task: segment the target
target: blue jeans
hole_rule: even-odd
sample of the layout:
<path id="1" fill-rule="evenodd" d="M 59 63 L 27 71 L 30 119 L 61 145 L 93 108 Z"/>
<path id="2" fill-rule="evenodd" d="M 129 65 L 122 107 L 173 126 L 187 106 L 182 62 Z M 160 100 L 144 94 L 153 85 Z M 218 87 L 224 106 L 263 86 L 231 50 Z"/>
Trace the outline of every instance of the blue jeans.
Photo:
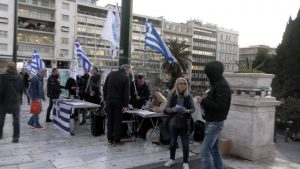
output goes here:
<path id="1" fill-rule="evenodd" d="M 30 118 L 28 122 L 28 126 L 29 125 L 36 127 L 41 127 L 40 123 L 39 122 L 39 115 L 35 115 L 33 114 Z"/>
<path id="2" fill-rule="evenodd" d="M 201 157 L 202 155 L 202 165 L 203 169 L 210 169 L 214 168 L 212 166 L 211 158 L 213 159 L 213 163 L 214 163 L 215 169 L 223 169 L 222 159 L 220 151 L 219 143 L 219 139 L 218 138 L 219 134 L 223 128 L 224 124 L 223 120 L 222 122 L 206 122 L 205 136 L 203 141 L 202 144 Z"/>

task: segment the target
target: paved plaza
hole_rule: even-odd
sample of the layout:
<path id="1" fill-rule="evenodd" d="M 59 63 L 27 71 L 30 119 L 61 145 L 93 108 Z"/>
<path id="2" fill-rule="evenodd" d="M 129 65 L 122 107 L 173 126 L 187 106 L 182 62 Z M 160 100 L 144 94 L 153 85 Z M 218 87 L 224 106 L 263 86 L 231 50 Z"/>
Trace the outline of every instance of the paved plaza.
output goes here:
<path id="1" fill-rule="evenodd" d="M 36 129 L 27 125 L 27 121 L 30 117 L 28 105 L 22 105 L 21 118 L 21 136 L 19 144 L 11 143 L 12 139 L 12 119 L 10 115 L 7 115 L 3 138 L 0 142 L 0 169 L 77 169 L 107 169 L 142 168 L 137 166 L 142 166 L 161 162 L 161 164 L 168 159 L 169 155 L 168 146 L 159 146 L 151 144 L 146 148 L 146 143 L 143 139 L 138 139 L 134 142 L 126 142 L 124 145 L 114 146 L 108 144 L 105 136 L 95 137 L 90 134 L 90 125 L 78 126 L 75 136 L 71 136 L 54 127 L 51 123 L 45 125 L 45 111 L 43 111 L 40 120 L 41 124 L 45 126 L 46 130 Z M 297 163 L 297 157 L 293 158 L 295 163 L 289 162 L 288 152 L 279 152 L 279 158 L 272 162 L 258 162 L 256 163 L 231 157 L 224 157 L 226 168 L 237 168 L 241 169 L 245 168 L 258 169 L 292 169 L 300 168 L 299 162 Z M 200 143 L 192 142 L 189 148 L 194 152 L 199 152 L 200 148 Z M 191 152 L 191 160 L 196 159 L 200 162 L 199 156 Z M 182 158 L 182 151 L 180 147 L 175 157 Z M 44 110 L 48 107 L 45 101 L 43 105 Z M 280 144 L 280 150 L 284 149 L 284 145 Z M 300 144 L 294 143 L 297 148 Z M 180 163 L 180 158 L 176 161 Z M 190 168 L 200 168 L 195 166 Z"/>

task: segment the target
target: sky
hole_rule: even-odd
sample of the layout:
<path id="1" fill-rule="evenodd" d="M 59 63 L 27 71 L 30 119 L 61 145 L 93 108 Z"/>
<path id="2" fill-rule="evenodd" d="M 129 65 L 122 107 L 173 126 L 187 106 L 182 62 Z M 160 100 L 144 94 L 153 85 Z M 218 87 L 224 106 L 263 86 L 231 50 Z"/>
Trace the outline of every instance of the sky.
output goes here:
<path id="1" fill-rule="evenodd" d="M 182 1 L 176 0 L 133 0 L 133 13 L 156 17 L 163 16 L 167 21 L 182 22 L 184 23 L 188 20 L 193 19 L 197 19 L 205 23 L 209 23 L 216 24 L 221 27 L 238 31 L 239 35 L 239 47 L 247 47 L 253 45 L 266 45 L 276 48 L 281 42 L 285 28 L 290 16 L 294 19 L 296 18 L 300 5 L 300 0 L 186 0 Z M 104 6 L 107 4 L 114 4 L 118 3 L 121 7 L 122 0 L 99 0 L 97 5 Z"/>

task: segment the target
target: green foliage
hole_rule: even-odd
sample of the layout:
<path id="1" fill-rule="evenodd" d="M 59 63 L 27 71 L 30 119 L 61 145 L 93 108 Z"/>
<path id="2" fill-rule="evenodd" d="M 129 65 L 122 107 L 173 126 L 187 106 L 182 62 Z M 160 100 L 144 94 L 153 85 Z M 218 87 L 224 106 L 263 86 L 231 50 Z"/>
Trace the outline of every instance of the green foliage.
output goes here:
<path id="1" fill-rule="evenodd" d="M 262 63 L 264 63 L 263 65 L 258 68 L 257 69 L 265 73 L 271 74 L 275 74 L 276 69 L 275 65 L 274 56 L 268 54 L 268 49 L 266 48 L 259 48 L 257 53 L 256 58 L 253 62 L 253 67 L 256 67 Z"/>
<path id="2" fill-rule="evenodd" d="M 277 115 L 281 120 L 286 121 L 291 121 L 300 122 L 300 99 L 292 98 L 287 98 L 285 102 L 285 103 L 280 106 L 279 106 Z"/>
<path id="3" fill-rule="evenodd" d="M 164 72 L 168 74 L 171 78 L 168 86 L 170 90 L 172 87 L 173 89 L 173 85 L 178 77 L 181 77 L 183 73 L 186 73 L 189 69 L 189 64 L 190 66 L 192 62 L 190 58 L 189 60 L 189 55 L 191 55 L 191 52 L 187 50 L 187 49 L 191 46 L 186 44 L 186 41 L 179 43 L 176 38 L 175 40 L 168 40 L 167 44 L 171 52 L 177 60 L 178 62 L 178 64 L 174 63 L 169 63 L 169 61 L 165 59 L 162 59 L 162 68 Z"/>
<path id="4" fill-rule="evenodd" d="M 234 62 L 238 65 L 239 69 L 240 70 L 235 73 L 264 73 L 260 70 L 258 69 L 263 66 L 264 62 L 263 62 L 259 64 L 254 67 L 253 65 L 253 61 L 249 58 L 246 58 L 246 63 L 240 62 L 242 61 L 238 61 Z"/>
<path id="5" fill-rule="evenodd" d="M 276 69 L 275 74 L 276 75 L 272 83 L 273 93 L 277 98 L 286 98 L 290 96 L 293 97 L 300 98 L 300 82 L 299 78 L 300 72 L 300 14 L 300 10 L 297 17 L 294 21 L 290 18 L 285 30 L 281 44 L 277 47 L 276 51 L 277 55 L 275 57 L 274 61 Z"/>

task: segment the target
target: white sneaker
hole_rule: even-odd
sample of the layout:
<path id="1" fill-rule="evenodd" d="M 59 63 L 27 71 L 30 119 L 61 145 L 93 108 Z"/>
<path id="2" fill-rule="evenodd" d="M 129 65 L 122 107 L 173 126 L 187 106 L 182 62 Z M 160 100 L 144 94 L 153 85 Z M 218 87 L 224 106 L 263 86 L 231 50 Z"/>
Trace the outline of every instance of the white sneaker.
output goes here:
<path id="1" fill-rule="evenodd" d="M 188 163 L 183 163 L 183 169 L 189 169 L 189 167 Z"/>
<path id="2" fill-rule="evenodd" d="M 175 160 L 169 159 L 164 165 L 164 166 L 169 167 L 175 164 Z"/>

